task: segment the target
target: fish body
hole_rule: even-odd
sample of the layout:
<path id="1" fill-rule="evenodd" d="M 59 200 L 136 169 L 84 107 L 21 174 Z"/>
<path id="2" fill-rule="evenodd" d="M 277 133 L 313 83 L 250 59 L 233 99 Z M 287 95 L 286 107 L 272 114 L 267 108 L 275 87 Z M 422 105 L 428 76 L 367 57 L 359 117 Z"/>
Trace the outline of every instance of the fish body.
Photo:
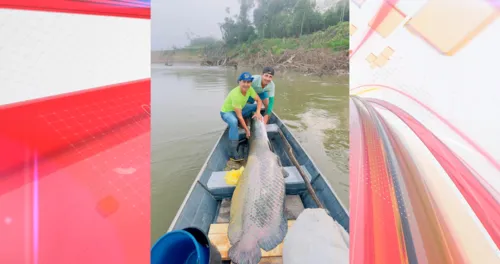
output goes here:
<path id="1" fill-rule="evenodd" d="M 261 249 L 269 251 L 276 247 L 284 240 L 288 227 L 284 211 L 285 191 L 285 182 L 283 171 L 278 162 L 278 156 L 270 150 L 266 129 L 263 121 L 253 121 L 250 142 L 249 154 L 246 167 L 241 176 L 232 197 L 228 235 L 231 245 L 228 253 L 232 262 L 239 264 L 257 264 L 261 258 Z"/>

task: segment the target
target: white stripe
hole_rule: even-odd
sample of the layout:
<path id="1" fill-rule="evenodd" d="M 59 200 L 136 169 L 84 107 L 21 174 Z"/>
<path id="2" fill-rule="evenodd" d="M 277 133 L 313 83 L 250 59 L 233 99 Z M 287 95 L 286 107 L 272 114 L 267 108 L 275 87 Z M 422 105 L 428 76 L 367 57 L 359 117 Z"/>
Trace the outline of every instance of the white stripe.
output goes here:
<path id="1" fill-rule="evenodd" d="M 46 12 L 0 9 L 0 68 L 0 105 L 103 86 L 142 79 L 150 77 L 150 20 L 144 19 Z"/>

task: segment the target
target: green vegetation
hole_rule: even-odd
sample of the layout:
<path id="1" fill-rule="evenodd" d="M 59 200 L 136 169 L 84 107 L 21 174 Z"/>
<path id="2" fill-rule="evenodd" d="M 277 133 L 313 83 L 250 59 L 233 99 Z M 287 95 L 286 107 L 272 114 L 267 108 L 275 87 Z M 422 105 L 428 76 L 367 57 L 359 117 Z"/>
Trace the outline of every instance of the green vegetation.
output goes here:
<path id="1" fill-rule="evenodd" d="M 235 66 L 239 64 L 260 67 L 264 65 L 270 65 L 284 70 L 288 69 L 315 74 L 325 74 L 348 71 L 349 27 L 349 4 L 348 0 L 331 1 L 336 4 L 322 10 L 317 9 L 314 0 L 240 0 L 240 11 L 236 14 L 231 14 L 230 9 L 226 8 L 227 18 L 219 25 L 222 33 L 222 40 L 218 40 L 211 37 L 202 37 L 190 38 L 190 44 L 184 48 L 167 51 L 164 56 L 170 56 L 172 60 L 183 61 L 191 61 L 195 58 L 200 58 L 202 65 L 230 65 Z M 253 21 L 249 19 L 250 10 L 253 10 Z"/>
<path id="2" fill-rule="evenodd" d="M 318 31 L 308 35 L 304 35 L 297 38 L 275 38 L 259 39 L 246 43 L 241 44 L 229 50 L 228 54 L 231 58 L 234 56 L 243 59 L 249 58 L 252 54 L 256 54 L 268 51 L 271 51 L 273 55 L 281 55 L 287 50 L 296 50 L 300 48 L 307 50 L 327 48 L 331 49 L 332 52 L 347 50 L 349 47 L 349 29 L 348 22 L 341 22 L 334 26 L 331 26 L 323 31 Z"/>
<path id="3" fill-rule="evenodd" d="M 231 16 L 230 9 L 225 9 L 228 15 L 220 25 L 223 36 L 224 43 L 230 48 L 246 43 L 251 43 L 257 40 L 291 38 L 297 38 L 320 31 L 330 32 L 330 27 L 345 21 L 349 21 L 349 4 L 347 0 L 341 0 L 335 5 L 322 12 L 316 9 L 315 1 L 310 0 L 240 0 L 240 7 L 239 14 Z M 249 10 L 255 7 L 253 14 L 253 24 L 248 17 Z"/>
<path id="4" fill-rule="evenodd" d="M 344 73 L 348 71 L 349 28 L 349 2 L 345 0 L 335 1 L 335 5 L 320 11 L 313 0 L 240 0 L 240 9 L 237 15 L 231 15 L 230 10 L 226 9 L 228 15 L 220 25 L 223 42 L 213 43 L 204 49 L 205 64 L 210 65 L 233 64 L 231 65 L 243 64 L 258 67 L 269 65 L 285 70 L 287 69 L 314 74 Z M 253 8 L 253 22 L 250 21 L 248 13 Z M 224 50 L 225 57 L 221 54 L 220 50 Z"/>

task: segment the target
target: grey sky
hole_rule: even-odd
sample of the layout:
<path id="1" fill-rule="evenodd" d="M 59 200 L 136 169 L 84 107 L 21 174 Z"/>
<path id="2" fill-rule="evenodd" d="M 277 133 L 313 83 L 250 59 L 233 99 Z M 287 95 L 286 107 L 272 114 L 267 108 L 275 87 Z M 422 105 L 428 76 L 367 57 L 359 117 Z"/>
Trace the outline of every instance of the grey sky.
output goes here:
<path id="1" fill-rule="evenodd" d="M 239 5 L 238 0 L 151 0 L 151 44 L 153 50 L 158 50 L 171 48 L 174 45 L 179 47 L 188 44 L 188 40 L 186 36 L 186 32 L 191 32 L 200 36 L 212 36 L 220 38 L 221 34 L 218 24 L 224 20 L 226 7 L 230 7 L 231 14 L 236 14 L 239 10 Z"/>

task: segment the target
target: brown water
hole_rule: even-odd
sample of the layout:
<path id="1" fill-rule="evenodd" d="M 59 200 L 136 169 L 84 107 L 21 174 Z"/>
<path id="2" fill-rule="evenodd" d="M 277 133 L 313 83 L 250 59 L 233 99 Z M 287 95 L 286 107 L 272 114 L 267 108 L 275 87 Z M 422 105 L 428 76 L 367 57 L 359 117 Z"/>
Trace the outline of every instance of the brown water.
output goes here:
<path id="1" fill-rule="evenodd" d="M 167 67 L 160 64 L 152 64 L 152 98 L 151 102 L 152 116 L 151 221 L 151 238 L 152 243 L 168 230 L 169 226 L 184 198 L 220 134 L 227 126 L 220 118 L 219 111 L 227 92 L 237 85 L 236 80 L 239 73 L 246 69 L 232 69 L 194 66 L 188 65 Z M 278 71 L 274 79 L 276 86 L 276 96 L 274 110 L 304 147 L 336 192 L 344 205 L 348 208 L 348 191 L 349 187 L 348 160 L 349 139 L 348 128 L 348 77 L 313 77 L 295 74 L 280 75 Z"/>

